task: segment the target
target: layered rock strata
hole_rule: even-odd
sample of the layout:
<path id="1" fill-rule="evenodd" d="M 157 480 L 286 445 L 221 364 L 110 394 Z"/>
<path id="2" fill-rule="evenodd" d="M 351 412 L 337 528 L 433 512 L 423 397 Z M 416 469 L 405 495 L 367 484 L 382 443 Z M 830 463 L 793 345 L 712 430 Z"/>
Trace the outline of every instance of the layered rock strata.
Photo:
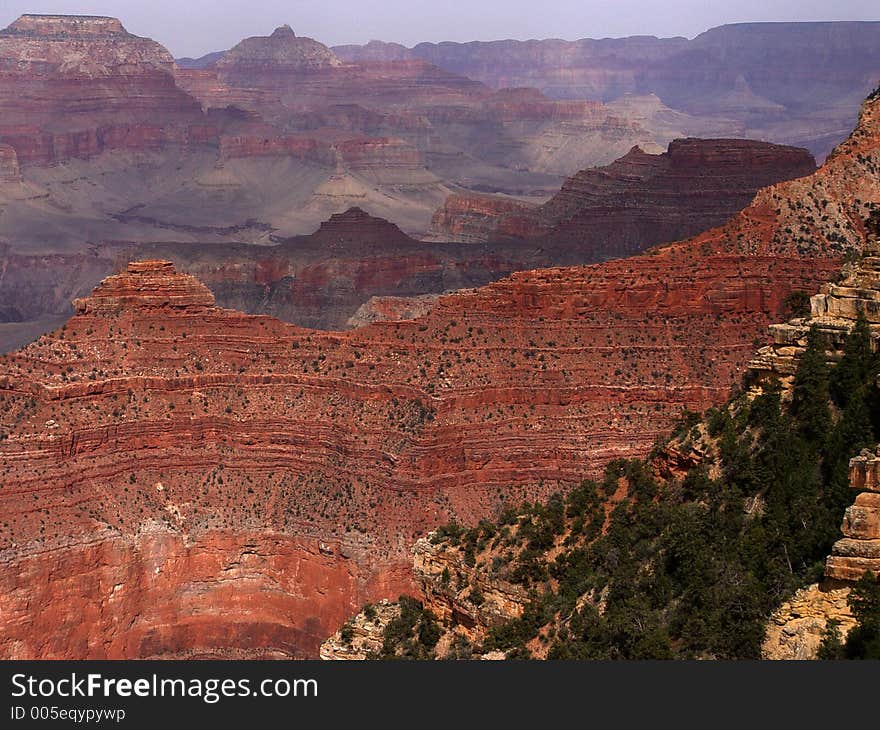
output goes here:
<path id="1" fill-rule="evenodd" d="M 141 264 L 112 279 L 62 328 L 0 361 L 0 499 L 3 516 L 0 537 L 0 646 L 5 657 L 317 655 L 319 643 L 365 602 L 394 597 L 412 588 L 409 547 L 419 536 L 453 519 L 470 524 L 512 502 L 536 499 L 597 474 L 612 458 L 644 456 L 686 408 L 696 411 L 725 400 L 769 322 L 779 318 L 791 290 L 815 290 L 838 269 L 842 255 L 864 245 L 866 210 L 879 204 L 877 100 L 865 104 L 859 129 L 815 175 L 761 190 L 751 205 L 724 227 L 641 256 L 594 266 L 524 271 L 475 291 L 442 296 L 431 310 L 416 320 L 372 324 L 346 333 L 321 333 L 213 307 L 204 288 L 162 263 Z"/>
<path id="2" fill-rule="evenodd" d="M 542 244 L 564 248 L 589 260 L 633 254 L 658 243 L 681 239 L 721 224 L 745 207 L 762 186 L 808 175 L 815 170 L 814 162 L 805 150 L 741 140 L 707 140 L 687 139 L 672 141 L 667 152 L 656 156 L 635 148 L 609 166 L 583 170 L 568 179 L 557 194 L 540 206 L 500 197 L 452 195 L 432 219 L 431 238 L 437 240 L 491 241 L 539 237 Z"/>
<path id="3" fill-rule="evenodd" d="M 845 136 L 854 118 L 854 103 L 876 86 L 880 59 L 877 52 L 880 24 L 874 22 L 805 22 L 797 23 L 740 23 L 712 28 L 693 39 L 640 37 L 593 39 L 423 43 L 409 50 L 394 44 L 375 43 L 335 48 L 337 55 L 346 61 L 420 58 L 445 69 L 483 82 L 494 88 L 529 86 L 555 98 L 612 101 L 628 95 L 656 95 L 669 107 L 698 116 L 709 123 L 738 124 L 745 136 L 807 147 L 820 158 Z M 822 63 L 816 63 L 816 49 L 822 49 Z"/>
<path id="4" fill-rule="evenodd" d="M 414 543 L 412 571 L 423 610 L 443 627 L 435 651 L 437 656 L 448 658 L 454 651 L 455 641 L 463 639 L 470 645 L 479 645 L 491 629 L 521 617 L 530 601 L 530 595 L 522 585 L 508 582 L 470 564 L 459 549 L 435 540 L 432 533 Z M 381 656 L 387 626 L 401 615 L 401 604 L 383 601 L 378 604 L 366 606 L 320 645 L 319 657 L 324 660 L 360 661 Z M 483 659 L 505 659 L 504 652 L 490 652 L 479 657 Z"/>
<path id="5" fill-rule="evenodd" d="M 835 586 L 814 584 L 796 592 L 794 596 L 773 613 L 768 624 L 762 649 L 762 658 L 774 660 L 815 660 L 823 639 L 832 625 L 836 625 L 840 636 L 844 639 L 856 624 L 848 602 L 850 591 L 849 586 Z"/>
<path id="6" fill-rule="evenodd" d="M 319 657 L 323 660 L 363 661 L 380 654 L 384 641 L 384 633 L 387 626 L 400 616 L 400 605 L 383 599 L 350 619 L 329 639 L 321 643 Z"/>
<path id="7" fill-rule="evenodd" d="M 444 625 L 455 625 L 459 631 L 472 640 L 482 638 L 488 629 L 521 616 L 530 599 L 524 586 L 497 579 L 478 571 L 464 561 L 459 551 L 433 544 L 430 535 L 417 541 L 413 548 L 413 572 L 426 608 Z"/>
<path id="8" fill-rule="evenodd" d="M 806 348 L 810 331 L 816 329 L 823 338 L 829 363 L 833 364 L 842 357 L 844 343 L 860 315 L 869 322 L 874 349 L 880 349 L 880 243 L 877 238 L 880 227 L 880 214 L 874 214 L 869 222 L 864 254 L 858 262 L 844 266 L 844 276 L 840 281 L 823 284 L 819 293 L 810 297 L 810 312 L 808 316 L 794 318 L 787 322 L 770 325 L 771 344 L 759 350 L 749 364 L 750 371 L 759 382 L 772 377 L 786 385 L 790 385 L 796 372 L 800 358 Z"/>
<path id="9" fill-rule="evenodd" d="M 13 147 L 21 164 L 50 164 L 72 158 L 90 158 L 105 150 L 153 150 L 169 144 L 198 145 L 216 141 L 216 129 L 203 117 L 199 104 L 174 84 L 174 59 L 159 43 L 128 33 L 117 19 L 103 17 L 24 15 L 0 32 L 0 142 Z"/>
<path id="10" fill-rule="evenodd" d="M 877 478 L 880 473 L 880 453 L 864 453 L 850 461 L 850 484 L 858 493 L 853 504 L 847 508 L 841 528 L 844 537 L 835 543 L 826 563 L 825 574 L 828 579 L 853 582 L 858 580 L 867 572 L 880 577 L 880 483 Z"/>

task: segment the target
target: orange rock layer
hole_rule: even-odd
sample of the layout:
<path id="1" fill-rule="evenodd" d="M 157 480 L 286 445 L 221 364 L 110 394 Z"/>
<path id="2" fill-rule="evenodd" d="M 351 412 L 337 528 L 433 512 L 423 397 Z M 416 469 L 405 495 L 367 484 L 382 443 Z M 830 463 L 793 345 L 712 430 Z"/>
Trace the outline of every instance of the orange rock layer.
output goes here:
<path id="1" fill-rule="evenodd" d="M 794 289 L 813 291 L 838 269 L 841 255 L 864 242 L 864 210 L 880 204 L 878 101 L 865 106 L 859 129 L 813 177 L 769 187 L 728 226 L 645 255 L 595 266 L 523 272 L 473 292 L 445 296 L 421 319 L 369 325 L 346 333 L 315 332 L 214 307 L 198 282 L 156 261 L 135 266 L 96 289 L 65 327 L 0 360 L 0 525 L 0 654 L 21 657 L 54 656 L 311 655 L 353 605 L 400 592 L 413 538 L 453 517 L 468 523 L 508 502 L 535 498 L 594 474 L 611 458 L 644 455 L 684 408 L 698 410 L 725 399 L 769 321 L 780 320 L 785 296 Z"/>

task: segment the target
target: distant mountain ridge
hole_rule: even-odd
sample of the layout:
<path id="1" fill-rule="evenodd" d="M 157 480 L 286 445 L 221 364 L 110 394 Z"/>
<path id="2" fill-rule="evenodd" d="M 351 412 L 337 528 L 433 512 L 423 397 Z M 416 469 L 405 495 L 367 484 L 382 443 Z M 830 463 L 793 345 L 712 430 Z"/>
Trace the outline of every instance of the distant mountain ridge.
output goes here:
<path id="1" fill-rule="evenodd" d="M 714 27 L 692 39 L 643 36 L 566 41 L 558 39 L 422 43 L 409 50 L 410 54 L 445 69 L 478 80 L 491 87 L 522 86 L 536 87 L 551 98 L 587 98 L 607 102 L 628 95 L 656 94 L 666 105 L 695 115 L 734 118 L 747 124 L 745 136 L 806 147 L 822 158 L 854 123 L 858 102 L 875 86 L 880 74 L 880 21 L 832 21 L 796 23 L 742 23 Z M 343 46 L 332 49 L 342 61 L 382 58 L 383 44 L 372 42 L 364 46 Z M 400 57 L 401 47 L 396 44 L 383 45 L 389 56 Z"/>
<path id="2" fill-rule="evenodd" d="M 642 36 L 576 40 L 546 39 L 421 43 L 409 48 L 398 43 L 375 40 L 363 45 L 339 45 L 330 50 L 344 63 L 423 61 L 498 89 L 508 87 L 533 87 L 554 99 L 588 99 L 607 102 L 625 98 L 655 95 L 668 107 L 707 119 L 743 124 L 745 137 L 806 147 L 821 160 L 855 123 L 858 104 L 880 79 L 880 21 L 730 23 L 709 29 L 694 38 Z M 197 59 L 178 59 L 180 68 L 199 69 L 213 66 L 226 52 L 215 52 Z"/>

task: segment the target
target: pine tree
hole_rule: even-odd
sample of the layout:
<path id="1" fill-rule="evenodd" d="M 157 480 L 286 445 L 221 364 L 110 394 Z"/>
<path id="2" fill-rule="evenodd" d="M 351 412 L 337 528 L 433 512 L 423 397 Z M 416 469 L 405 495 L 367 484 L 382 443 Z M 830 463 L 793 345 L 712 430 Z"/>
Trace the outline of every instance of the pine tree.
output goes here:
<path id="1" fill-rule="evenodd" d="M 817 655 L 817 659 L 822 660 L 838 660 L 844 658 L 844 648 L 839 629 L 840 622 L 836 620 L 832 619 L 828 621 Z"/>
<path id="2" fill-rule="evenodd" d="M 880 583 L 876 577 L 867 571 L 854 587 L 849 597 L 849 603 L 858 624 L 849 634 L 845 646 L 845 656 L 850 659 L 880 659 Z"/>
<path id="3" fill-rule="evenodd" d="M 831 419 L 829 407 L 829 370 L 825 355 L 825 347 L 822 336 L 817 328 L 813 327 L 810 331 L 806 350 L 800 360 L 794 379 L 792 409 L 806 438 L 817 445 L 824 443 L 830 427 Z"/>
<path id="4" fill-rule="evenodd" d="M 863 312 L 860 311 L 855 325 L 845 341 L 842 359 L 832 372 L 830 380 L 830 390 L 835 403 L 841 407 L 845 407 L 853 395 L 862 390 L 876 371 L 877 359 L 871 348 L 871 333 L 870 326 Z"/>

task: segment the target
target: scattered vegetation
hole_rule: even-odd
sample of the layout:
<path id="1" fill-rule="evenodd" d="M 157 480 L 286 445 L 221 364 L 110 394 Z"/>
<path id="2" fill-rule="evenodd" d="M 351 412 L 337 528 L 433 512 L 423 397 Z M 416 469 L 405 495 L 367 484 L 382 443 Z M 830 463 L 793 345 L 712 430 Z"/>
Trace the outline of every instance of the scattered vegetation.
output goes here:
<path id="1" fill-rule="evenodd" d="M 432 613 L 424 609 L 422 603 L 410 597 L 400 596 L 398 603 L 401 613 L 385 626 L 382 650 L 373 658 L 384 659 L 430 659 L 434 657 L 434 650 L 441 636 L 441 629 Z"/>
<path id="2" fill-rule="evenodd" d="M 861 317 L 845 343 L 843 358 L 833 370 L 827 365 L 823 337 L 814 329 L 795 376 L 791 401 L 784 401 L 779 383 L 770 383 L 756 398 L 740 395 L 699 419 L 685 412 L 675 437 L 679 442 L 699 438 L 707 459 L 678 479 L 660 483 L 644 461 L 612 461 L 601 484 L 589 480 L 566 495 L 504 511 L 497 521 L 467 529 L 454 523 L 441 528 L 433 539 L 461 552 L 464 563 L 527 589 L 530 599 L 523 616 L 490 629 L 481 646 L 457 648 L 459 655 L 501 650 L 511 657 L 543 656 L 564 659 L 758 658 L 768 614 L 796 589 L 819 578 L 851 495 L 848 486 L 848 460 L 863 448 L 875 445 L 880 431 L 877 384 L 878 358 L 871 352 L 868 323 Z M 880 649 L 880 587 L 866 579 L 852 595 L 860 626 L 843 645 L 829 634 L 823 653 L 847 656 L 875 656 Z M 410 605 L 402 652 L 415 655 L 414 627 L 420 619 Z M 389 634 L 385 654 L 400 653 Z"/>

